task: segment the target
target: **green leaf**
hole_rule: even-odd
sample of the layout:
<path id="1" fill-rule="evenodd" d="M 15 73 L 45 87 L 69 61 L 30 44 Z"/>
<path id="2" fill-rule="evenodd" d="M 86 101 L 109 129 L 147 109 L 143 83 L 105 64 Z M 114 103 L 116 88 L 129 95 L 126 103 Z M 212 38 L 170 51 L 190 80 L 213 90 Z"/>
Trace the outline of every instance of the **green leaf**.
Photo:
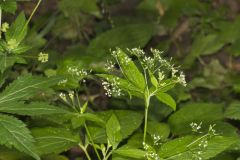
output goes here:
<path id="1" fill-rule="evenodd" d="M 112 115 L 108 121 L 107 120 L 106 127 L 106 132 L 108 140 L 113 147 L 113 149 L 116 149 L 119 143 L 121 142 L 122 138 L 121 131 L 121 127 L 119 122 L 116 116 L 114 115 L 116 114 L 112 114 Z"/>
<path id="2" fill-rule="evenodd" d="M 128 81 L 135 86 L 141 90 L 144 91 L 145 87 L 145 80 L 143 75 L 139 70 L 132 60 L 130 60 L 130 59 L 127 54 L 122 51 L 123 50 L 117 49 L 117 58 L 119 62 L 119 64 L 123 73 L 123 74 Z M 129 59 L 129 60 L 126 64 L 126 59 Z"/>
<path id="3" fill-rule="evenodd" d="M 202 55 L 209 55 L 214 53 L 220 49 L 224 46 L 226 42 L 220 41 L 218 36 L 215 34 L 210 34 L 206 36 L 203 35 L 197 36 L 193 43 L 190 53 L 186 58 L 185 63 L 185 64 L 190 65 L 194 62 L 195 59 Z"/>
<path id="4" fill-rule="evenodd" d="M 19 120 L 14 117 L 0 114 L 0 133 L 1 137 L 0 140 L 0 144 L 5 145 L 8 147 L 12 147 L 12 146 L 18 150 L 27 154 L 38 160 L 40 160 L 40 158 L 36 152 L 34 144 L 33 145 L 34 140 L 26 126 L 23 122 Z"/>
<path id="5" fill-rule="evenodd" d="M 78 114 L 74 116 L 71 120 L 73 127 L 73 128 L 77 128 L 81 126 L 82 126 L 85 121 L 90 121 L 105 127 L 105 123 L 101 118 L 94 114 L 90 113 L 86 113 L 82 114 Z"/>
<path id="6" fill-rule="evenodd" d="M 26 75 L 22 76 L 21 76 L 16 80 L 9 85 L 0 95 L 0 104 L 9 102 L 16 101 L 22 99 L 26 99 L 38 93 L 42 90 L 44 90 L 58 83 L 61 79 L 61 77 L 51 77 L 49 78 L 37 76 L 33 76 L 29 74 Z"/>
<path id="7" fill-rule="evenodd" d="M 17 4 L 16 1 L 2 1 L 1 3 L 0 1 L 0 5 L 1 9 L 5 11 L 6 12 L 8 12 L 14 14 L 17 8 Z"/>
<path id="8" fill-rule="evenodd" d="M 146 151 L 140 150 L 142 149 L 132 148 L 128 146 L 126 145 L 114 151 L 113 153 L 123 156 L 137 159 L 144 159 L 145 157 Z"/>
<path id="9" fill-rule="evenodd" d="M 203 159 L 208 159 L 214 157 L 220 153 L 224 151 L 229 148 L 229 147 L 235 143 L 236 143 L 237 138 L 233 137 L 216 136 L 211 139 L 210 140 L 205 152 L 203 154 Z M 219 145 L 220 144 L 222 145 Z"/>
<path id="10" fill-rule="evenodd" d="M 165 123 L 161 123 L 153 121 L 149 121 L 148 124 L 147 132 L 151 135 L 154 136 L 152 135 L 160 136 L 161 138 L 161 140 L 163 140 L 167 139 L 170 133 L 170 129 L 169 125 Z"/>
<path id="11" fill-rule="evenodd" d="M 63 151 L 65 151 L 72 147 L 76 145 L 80 142 L 79 137 L 77 134 L 75 135 L 69 130 L 66 128 L 53 128 L 47 127 L 49 128 L 39 128 L 33 129 L 31 130 L 34 137 L 36 141 L 36 147 L 40 155 L 52 153 L 59 153 Z"/>
<path id="12" fill-rule="evenodd" d="M 219 104 L 207 103 L 191 103 L 187 104 L 178 111 L 171 115 L 169 119 L 168 120 L 171 130 L 174 134 L 180 135 L 184 134 L 191 133 L 191 129 L 190 124 L 193 122 L 198 124 L 202 122 L 203 126 L 201 127 L 206 127 L 207 129 L 210 124 L 214 124 L 215 121 L 218 121 L 223 119 L 223 105 Z"/>
<path id="13" fill-rule="evenodd" d="M 33 102 L 29 104 L 27 104 L 20 102 L 11 102 L 9 103 L 0 103 L 0 112 L 10 113 L 13 114 L 21 115 L 36 116 L 43 115 L 60 114 L 66 114 L 69 112 L 56 106 L 50 105 L 46 103 L 42 102 Z"/>
<path id="14" fill-rule="evenodd" d="M 159 92 L 155 95 L 157 99 L 170 107 L 175 111 L 176 109 L 176 102 L 175 101 L 169 94 L 161 92 Z"/>
<path id="15" fill-rule="evenodd" d="M 240 120 L 240 102 L 234 102 L 230 104 L 230 105 L 226 110 L 224 114 L 226 118 L 237 120 Z"/>
<path id="16" fill-rule="evenodd" d="M 170 160 L 180 160 L 193 159 L 193 154 L 194 149 L 197 149 L 199 143 L 200 142 L 196 143 L 190 147 L 187 146 L 199 138 L 198 137 L 190 136 L 185 136 L 187 137 L 183 137 L 175 139 L 164 144 L 162 146 L 158 153 L 160 157 L 169 159 Z M 236 142 L 236 138 L 231 137 L 215 136 L 208 141 L 208 146 L 203 150 L 203 154 L 201 156 L 203 160 L 207 160 L 219 154 L 224 151 Z M 222 143 L 221 144 L 221 145 L 218 144 Z"/>
<path id="17" fill-rule="evenodd" d="M 77 0 L 79 1 L 71 0 L 61 0 L 59 4 L 59 9 L 63 11 L 66 16 L 71 16 L 77 14 L 79 14 L 79 11 L 90 14 L 95 16 L 100 17 L 100 13 L 99 9 L 95 0 Z"/>
<path id="18" fill-rule="evenodd" d="M 98 113 L 99 117 L 105 121 L 105 123 L 107 123 L 113 113 L 117 117 L 118 121 L 120 124 L 122 139 L 124 139 L 130 136 L 135 130 L 139 128 L 142 122 L 143 116 L 143 115 L 135 111 L 125 110 L 113 110 L 115 111 L 108 110 L 110 111 L 100 112 Z M 93 137 L 94 141 L 102 143 L 107 143 L 106 137 L 106 133 L 104 129 L 99 127 L 89 127 L 90 132 Z M 130 122 L 132 123 L 129 123 Z"/>
<path id="19" fill-rule="evenodd" d="M 150 79 L 153 86 L 157 88 L 158 86 L 158 81 L 156 77 L 155 78 L 154 74 L 152 74 L 149 70 Z"/>
<path id="20" fill-rule="evenodd" d="M 106 57 L 106 52 L 107 54 L 110 48 L 114 49 L 115 47 L 124 48 L 144 47 L 148 42 L 152 36 L 154 31 L 154 25 L 152 24 L 129 24 L 131 25 L 126 25 L 119 27 L 113 28 L 113 29 L 103 33 L 98 36 L 93 40 L 91 42 L 87 50 L 90 56 L 94 55 L 95 59 L 97 59 L 101 60 Z"/>
<path id="21" fill-rule="evenodd" d="M 27 33 L 26 19 L 24 14 L 25 13 L 21 12 L 18 17 L 17 17 L 15 21 L 10 27 L 6 34 L 6 39 L 8 43 L 11 40 L 16 40 L 16 41 L 19 45 L 25 37 Z"/>
<path id="22" fill-rule="evenodd" d="M 240 39 L 237 39 L 235 43 L 232 44 L 232 46 L 230 46 L 229 51 L 231 54 L 235 56 L 235 57 L 240 56 L 240 47 L 239 42 L 240 44 Z"/>
<path id="23" fill-rule="evenodd" d="M 184 136 L 186 137 L 177 138 L 166 143 L 162 145 L 159 151 L 158 152 L 159 156 L 163 158 L 165 158 L 180 154 L 181 153 L 185 152 L 189 149 L 186 146 L 192 143 L 196 138 L 193 136 Z"/>

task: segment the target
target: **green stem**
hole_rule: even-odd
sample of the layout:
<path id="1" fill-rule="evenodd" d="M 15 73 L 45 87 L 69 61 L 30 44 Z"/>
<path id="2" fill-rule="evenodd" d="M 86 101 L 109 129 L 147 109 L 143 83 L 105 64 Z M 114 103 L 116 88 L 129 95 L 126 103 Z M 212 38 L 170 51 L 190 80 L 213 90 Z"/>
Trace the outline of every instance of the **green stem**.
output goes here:
<path id="1" fill-rule="evenodd" d="M 110 156 L 111 156 L 113 151 L 110 151 L 103 160 L 108 160 Z"/>
<path id="2" fill-rule="evenodd" d="M 38 0 L 38 2 L 31 14 L 24 26 L 23 30 L 21 31 L 21 35 L 24 30 L 25 30 L 32 18 L 39 6 L 42 0 Z"/>
<path id="3" fill-rule="evenodd" d="M 91 158 L 86 149 L 83 145 L 79 144 L 80 148 L 82 149 L 86 156 L 88 160 L 91 160 Z"/>
<path id="4" fill-rule="evenodd" d="M 145 107 L 145 114 L 144 127 L 144 131 L 143 142 L 145 145 L 146 140 L 147 130 L 148 114 L 148 111 L 150 99 L 149 97 L 146 98 Z"/>
<path id="5" fill-rule="evenodd" d="M 101 160 L 100 156 L 95 146 L 94 147 L 94 143 L 89 131 L 87 126 L 85 122 L 84 125 L 88 138 L 89 136 L 90 143 L 91 143 L 98 158 L 98 160 Z"/>

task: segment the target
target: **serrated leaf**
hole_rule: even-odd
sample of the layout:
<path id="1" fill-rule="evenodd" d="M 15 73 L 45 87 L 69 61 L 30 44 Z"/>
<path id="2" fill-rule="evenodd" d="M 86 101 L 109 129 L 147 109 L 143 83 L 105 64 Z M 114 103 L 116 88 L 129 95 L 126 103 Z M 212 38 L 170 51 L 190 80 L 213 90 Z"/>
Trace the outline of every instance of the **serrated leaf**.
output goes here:
<path id="1" fill-rule="evenodd" d="M 191 130 L 190 124 L 193 122 L 198 124 L 202 122 L 203 126 L 201 127 L 206 126 L 207 128 L 210 124 L 214 124 L 215 121 L 218 121 L 223 119 L 223 106 L 222 104 L 204 103 L 189 103 L 183 107 L 178 111 L 171 115 L 169 119 L 168 120 L 171 130 L 173 133 L 174 134 L 180 135 L 193 132 Z"/>
<path id="2" fill-rule="evenodd" d="M 46 103 L 42 102 L 33 102 L 29 104 L 26 104 L 22 102 L 11 102 L 9 103 L 0 103 L 0 112 L 10 113 L 13 114 L 21 115 L 36 116 L 43 115 L 60 114 L 66 114 L 69 112 L 56 106 L 50 105 Z"/>
<path id="3" fill-rule="evenodd" d="M 27 33 L 26 19 L 24 14 L 25 13 L 21 12 L 14 22 L 10 27 L 6 33 L 5 36 L 6 36 L 6 40 L 9 42 L 11 40 L 16 40 L 16 41 L 19 45 L 25 37 Z"/>
<path id="4" fill-rule="evenodd" d="M 116 149 L 118 145 L 121 141 L 122 140 L 121 129 L 120 124 L 116 116 L 114 115 L 116 114 L 112 114 L 109 120 L 107 121 L 106 126 L 106 132 L 109 143 L 113 146 L 113 149 Z"/>
<path id="5" fill-rule="evenodd" d="M 12 146 L 18 150 L 27 154 L 38 160 L 40 160 L 40 158 L 36 152 L 34 144 L 33 145 L 34 140 L 32 136 L 31 137 L 30 132 L 26 127 L 26 126 L 23 122 L 19 120 L 14 117 L 0 114 L 0 136 L 1 136 L 0 140 L 0 144 L 5 145 L 8 147 L 12 147 Z"/>
<path id="6" fill-rule="evenodd" d="M 61 79 L 61 77 L 51 77 L 49 78 L 37 76 L 33 76 L 29 74 L 23 76 L 21 76 L 16 80 L 9 85 L 0 95 L 0 104 L 9 102 L 16 101 L 22 99 L 27 99 L 40 91 L 48 88 L 53 85 L 54 85 L 60 81 Z"/>
<path id="7" fill-rule="evenodd" d="M 159 92 L 155 95 L 157 99 L 170 107 L 175 111 L 176 109 L 176 102 L 175 101 L 169 94 L 161 92 Z"/>
<path id="8" fill-rule="evenodd" d="M 38 151 L 41 155 L 44 154 L 55 153 L 59 153 L 63 151 L 65 151 L 72 147 L 76 145 L 80 142 L 78 134 L 74 135 L 71 131 L 65 128 L 53 128 L 47 127 L 49 128 L 39 128 L 33 129 L 31 130 L 34 137 L 36 141 L 36 147 Z"/>
<path id="9" fill-rule="evenodd" d="M 230 104 L 230 105 L 226 110 L 224 114 L 226 118 L 237 120 L 240 120 L 240 102 L 234 102 Z"/>

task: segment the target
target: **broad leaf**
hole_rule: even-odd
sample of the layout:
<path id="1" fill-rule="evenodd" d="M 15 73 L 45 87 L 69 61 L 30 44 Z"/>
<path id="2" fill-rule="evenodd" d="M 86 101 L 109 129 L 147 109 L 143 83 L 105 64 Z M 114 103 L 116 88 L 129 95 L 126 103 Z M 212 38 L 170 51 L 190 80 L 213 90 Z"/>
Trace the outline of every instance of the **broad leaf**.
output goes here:
<path id="1" fill-rule="evenodd" d="M 103 59 L 105 54 L 112 48 L 113 50 L 117 45 L 117 47 L 122 48 L 144 47 L 150 39 L 153 33 L 154 29 L 154 25 L 152 24 L 129 24 L 131 25 L 126 25 L 119 27 L 117 27 L 113 29 L 103 33 L 98 36 L 93 40 L 91 42 L 87 50 L 87 51 L 90 55 L 94 55 L 95 59 Z"/>
<path id="2" fill-rule="evenodd" d="M 16 80 L 9 85 L 0 95 L 0 104 L 8 102 L 16 101 L 22 99 L 26 99 L 34 95 L 42 90 L 49 88 L 49 87 L 54 85 L 60 81 L 62 79 L 59 77 L 51 77 L 49 78 L 37 76 L 33 76 L 29 74 L 26 75 L 22 76 L 21 76 Z"/>
<path id="3" fill-rule="evenodd" d="M 113 113 L 114 113 L 118 120 L 118 121 L 120 124 L 122 139 L 124 139 L 131 135 L 135 130 L 139 128 L 142 122 L 143 116 L 142 114 L 133 111 L 125 110 L 117 110 L 111 111 L 112 110 L 98 113 L 99 117 L 101 118 L 107 123 Z M 95 127 L 89 127 L 91 134 L 96 142 L 105 143 L 107 143 L 106 137 L 106 133 L 105 129 L 99 127 L 93 126 Z"/>
<path id="4" fill-rule="evenodd" d="M 59 153 L 63 151 L 67 150 L 72 147 L 76 145 L 80 142 L 79 137 L 78 135 L 75 135 L 65 128 L 52 128 L 48 127 L 50 128 L 39 128 L 33 129 L 31 130 L 34 137 L 36 141 L 36 147 L 38 151 L 41 155 L 44 154 L 55 153 Z"/>
<path id="5" fill-rule="evenodd" d="M 25 37 L 27 33 L 26 19 L 24 14 L 22 11 L 22 14 L 21 12 L 15 21 L 10 27 L 6 34 L 6 39 L 9 43 L 10 40 L 16 40 L 16 43 L 20 44 Z"/>
<path id="6" fill-rule="evenodd" d="M 148 134 L 150 134 L 152 136 L 158 136 L 162 139 L 160 140 L 164 140 L 167 139 L 170 133 L 170 129 L 169 125 L 165 123 L 161 123 L 154 121 L 149 121 L 148 123 L 147 130 Z"/>
<path id="7" fill-rule="evenodd" d="M 93 123 L 98 124 L 105 127 L 105 122 L 100 118 L 98 118 L 100 117 L 96 115 L 91 113 L 85 113 L 83 114 L 78 114 L 74 115 L 74 116 L 71 120 L 73 127 L 73 128 L 77 128 L 83 125 L 85 121 L 95 122 Z"/>
<path id="8" fill-rule="evenodd" d="M 189 103 L 183 107 L 178 111 L 171 115 L 169 119 L 168 120 L 170 126 L 173 133 L 178 135 L 181 134 L 191 133 L 191 129 L 190 124 L 193 122 L 198 124 L 202 122 L 202 127 L 207 128 L 210 124 L 214 124 L 215 121 L 218 121 L 223 119 L 223 107 L 221 104 L 203 103 Z"/>
<path id="9" fill-rule="evenodd" d="M 108 140 L 113 147 L 113 149 L 116 149 L 118 145 L 121 141 L 122 140 L 121 129 L 119 122 L 116 116 L 114 115 L 116 114 L 112 114 L 112 115 L 108 121 L 107 120 L 106 127 L 106 132 Z"/>
<path id="10" fill-rule="evenodd" d="M 36 152 L 34 144 L 33 145 L 34 140 L 26 126 L 22 121 L 20 121 L 14 117 L 0 114 L 0 136 L 1 136 L 0 140 L 0 144 L 5 145 L 8 147 L 12 147 L 12 146 L 18 150 L 27 154 L 38 160 L 40 160 L 40 158 Z"/>
<path id="11" fill-rule="evenodd" d="M 20 102 L 11 102 L 9 103 L 0 103 L 0 112 L 10 113 L 13 114 L 22 115 L 37 116 L 42 115 L 59 114 L 66 114 L 69 112 L 56 106 L 50 105 L 46 103 L 42 102 L 33 102 L 29 104 L 27 104 Z"/>
<path id="12" fill-rule="evenodd" d="M 138 159 L 144 159 L 145 157 L 146 151 L 140 150 L 142 149 L 132 148 L 126 145 L 114 151 L 114 153 L 122 156 L 127 157 Z"/>
<path id="13" fill-rule="evenodd" d="M 177 138 L 162 145 L 161 149 L 159 151 L 159 156 L 163 158 L 166 158 L 170 160 L 180 160 L 193 159 L 194 150 L 197 150 L 198 148 L 199 141 L 190 146 L 189 145 L 196 141 L 198 137 L 191 136 L 187 136 L 185 137 Z M 199 155 L 203 160 L 207 160 L 219 154 L 224 151 L 228 148 L 233 144 L 235 143 L 236 139 L 237 138 L 229 137 L 217 136 L 210 139 L 206 148 L 201 155 Z M 221 143 L 221 145 L 217 144 Z"/>
<path id="14" fill-rule="evenodd" d="M 156 98 L 160 101 L 172 108 L 174 110 L 176 110 L 176 102 L 175 101 L 169 94 L 161 92 L 159 92 L 156 94 Z"/>
<path id="15" fill-rule="evenodd" d="M 142 74 L 134 63 L 122 50 L 118 49 L 117 50 L 117 58 L 120 66 L 125 78 L 132 84 L 141 90 L 144 91 L 145 87 L 145 82 L 143 74 Z M 129 60 L 126 60 L 127 59 Z M 126 62 L 127 61 L 129 62 Z"/>
<path id="16" fill-rule="evenodd" d="M 240 120 L 240 102 L 234 102 L 231 104 L 230 105 L 226 110 L 225 113 L 225 117 L 230 119 L 239 120 Z"/>

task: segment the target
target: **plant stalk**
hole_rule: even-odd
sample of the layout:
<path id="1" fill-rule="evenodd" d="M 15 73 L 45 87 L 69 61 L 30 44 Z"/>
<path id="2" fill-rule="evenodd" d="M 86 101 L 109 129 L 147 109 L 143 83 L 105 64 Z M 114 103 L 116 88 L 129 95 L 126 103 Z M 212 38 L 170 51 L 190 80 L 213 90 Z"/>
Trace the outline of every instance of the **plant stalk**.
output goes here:
<path id="1" fill-rule="evenodd" d="M 87 126 L 85 122 L 84 125 L 84 126 L 87 134 L 91 143 L 96 154 L 98 158 L 98 160 L 101 160 L 100 156 L 95 146 L 94 147 L 94 143 L 89 131 Z"/>
<path id="2" fill-rule="evenodd" d="M 143 144 L 145 144 L 146 140 L 147 130 L 148 116 L 148 112 L 150 99 L 151 98 L 147 97 L 145 103 L 145 113 L 144 128 L 144 133 L 143 140 Z"/>
<path id="3" fill-rule="evenodd" d="M 88 160 L 91 160 L 91 158 L 86 149 L 83 145 L 79 144 L 80 148 L 82 149 L 86 156 Z"/>

